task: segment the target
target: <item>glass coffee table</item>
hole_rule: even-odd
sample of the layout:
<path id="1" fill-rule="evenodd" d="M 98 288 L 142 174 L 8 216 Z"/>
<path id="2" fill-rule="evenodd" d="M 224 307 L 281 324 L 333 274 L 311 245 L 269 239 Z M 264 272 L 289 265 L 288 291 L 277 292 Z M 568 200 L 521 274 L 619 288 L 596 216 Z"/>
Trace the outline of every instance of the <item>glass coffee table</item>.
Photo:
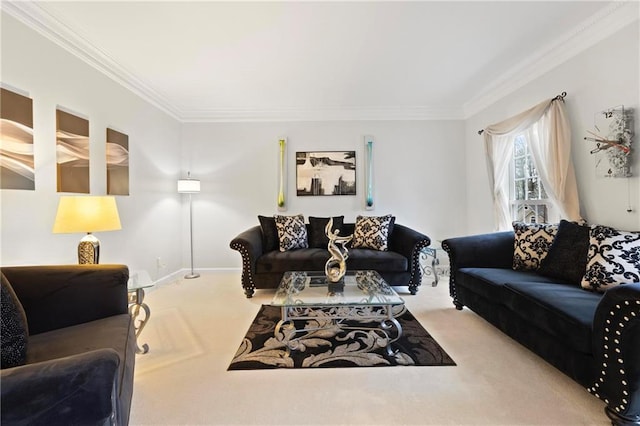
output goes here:
<path id="1" fill-rule="evenodd" d="M 348 271 L 341 283 L 330 283 L 323 272 L 290 271 L 285 273 L 270 305 L 281 307 L 281 320 L 277 323 L 274 334 L 276 339 L 283 342 L 289 350 L 299 350 L 299 339 L 308 333 L 337 326 L 344 330 L 374 330 L 382 342 L 386 342 L 386 350 L 389 355 L 394 354 L 391 344 L 402 336 L 402 327 L 394 316 L 394 308 L 404 304 L 404 300 L 393 290 L 375 270 Z M 296 323 L 304 322 L 305 326 L 301 328 Z"/>

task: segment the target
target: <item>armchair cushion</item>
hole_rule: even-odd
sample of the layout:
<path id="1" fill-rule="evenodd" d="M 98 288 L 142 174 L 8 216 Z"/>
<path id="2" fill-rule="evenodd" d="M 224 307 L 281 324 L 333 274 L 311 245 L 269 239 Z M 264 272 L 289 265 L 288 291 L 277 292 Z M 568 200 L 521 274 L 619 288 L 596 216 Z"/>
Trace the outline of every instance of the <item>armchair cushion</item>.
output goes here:
<path id="1" fill-rule="evenodd" d="M 102 349 L 38 363 L 25 365 L 10 369 L 2 370 L 1 401 L 2 399 L 1 423 L 9 425 L 99 425 L 113 424 L 109 420 L 114 415 L 112 401 L 113 386 L 119 362 L 118 353 L 112 349 Z M 127 424 L 125 418 L 114 424 Z"/>
<path id="2" fill-rule="evenodd" d="M 357 216 L 355 224 L 354 237 L 352 241 L 352 248 L 372 249 L 382 251 L 388 251 L 388 238 L 392 231 L 393 225 L 395 221 L 395 217 L 389 214 L 384 216 L 374 217 L 376 216 Z"/>
<path id="3" fill-rule="evenodd" d="M 26 317 L 24 310 L 13 289 L 3 273 L 1 279 L 0 309 L 1 317 L 0 342 L 1 353 L 0 368 L 8 368 L 25 364 L 27 349 L 28 329 Z"/>

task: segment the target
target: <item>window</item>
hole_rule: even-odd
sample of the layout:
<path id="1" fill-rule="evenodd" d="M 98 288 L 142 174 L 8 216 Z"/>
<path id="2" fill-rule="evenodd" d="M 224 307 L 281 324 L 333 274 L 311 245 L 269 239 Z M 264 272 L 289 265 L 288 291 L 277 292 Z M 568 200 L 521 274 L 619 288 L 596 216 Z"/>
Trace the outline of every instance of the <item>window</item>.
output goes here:
<path id="1" fill-rule="evenodd" d="M 521 135 L 515 138 L 512 165 L 512 171 L 511 212 L 513 220 L 531 223 L 546 223 L 548 219 L 548 198 L 537 171 L 525 137 Z"/>

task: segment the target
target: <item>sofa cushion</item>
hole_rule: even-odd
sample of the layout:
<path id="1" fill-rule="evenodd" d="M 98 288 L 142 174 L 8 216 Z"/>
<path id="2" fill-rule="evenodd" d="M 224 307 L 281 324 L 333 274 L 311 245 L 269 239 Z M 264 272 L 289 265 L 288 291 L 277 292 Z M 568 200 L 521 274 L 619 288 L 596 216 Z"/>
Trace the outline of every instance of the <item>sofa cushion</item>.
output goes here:
<path id="1" fill-rule="evenodd" d="M 309 222 L 309 229 L 308 240 L 310 248 L 322 248 L 327 249 L 329 240 L 325 232 L 326 226 L 330 218 L 328 217 L 315 217 L 311 216 L 308 218 Z M 344 216 L 334 216 L 332 230 L 341 230 L 339 235 L 342 235 L 342 229 L 344 218 Z"/>
<path id="2" fill-rule="evenodd" d="M 266 252 L 279 249 L 279 242 L 278 233 L 274 217 L 260 216 L 259 214 L 258 218 L 260 223 L 262 234 L 262 238 L 263 252 Z"/>
<path id="3" fill-rule="evenodd" d="M 502 303 L 503 295 L 502 287 L 508 283 L 529 282 L 550 283 L 554 283 L 558 280 L 543 276 L 533 271 L 517 271 L 512 269 L 500 268 L 460 268 L 456 280 L 457 284 L 496 303 Z"/>
<path id="4" fill-rule="evenodd" d="M 347 261 L 347 270 L 373 270 L 391 272 L 403 272 L 408 270 L 408 261 L 406 257 L 398 253 L 390 251 L 381 251 L 370 249 L 350 249 Z"/>
<path id="5" fill-rule="evenodd" d="M 560 221 L 555 239 L 551 246 L 547 255 L 542 261 L 538 272 L 543 275 L 564 280 L 573 284 L 580 285 L 582 278 L 585 274 L 587 262 L 587 252 L 589 244 L 589 234 L 590 228 L 573 222 L 562 220 Z"/>
<path id="6" fill-rule="evenodd" d="M 356 248 L 364 248 L 384 251 L 388 251 L 388 238 L 392 231 L 393 225 L 395 221 L 395 217 L 391 215 L 383 216 L 357 216 L 355 224 L 354 234 L 351 247 Z"/>
<path id="7" fill-rule="evenodd" d="M 561 341 L 568 343 L 573 349 L 587 354 L 592 353 L 592 324 L 597 306 L 601 299 L 601 295 L 583 290 L 570 284 L 559 284 L 535 282 L 518 282 L 516 283 L 508 283 L 503 287 L 504 295 L 504 304 L 513 312 L 532 325 L 556 337 Z"/>
<path id="8" fill-rule="evenodd" d="M 515 234 L 514 247 L 513 270 L 538 270 L 542 261 L 547 255 L 557 232 L 558 225 L 552 224 L 524 223 L 520 222 L 513 222 L 513 226 Z"/>
<path id="9" fill-rule="evenodd" d="M 586 271 L 581 284 L 583 288 L 602 292 L 614 286 L 627 283 L 640 282 L 640 232 L 630 232 L 620 231 L 608 226 L 595 225 L 591 228 Z"/>
<path id="10" fill-rule="evenodd" d="M 3 273 L 1 274 L 0 315 L 0 345 L 1 351 L 0 368 L 8 368 L 23 365 L 26 360 L 26 356 L 28 336 L 28 327 L 25 312 L 10 283 Z"/>
<path id="11" fill-rule="evenodd" d="M 275 218 L 276 225 L 278 232 L 279 244 L 279 248 L 282 252 L 290 250 L 300 249 L 309 247 L 308 244 L 307 229 L 305 224 L 303 215 L 285 216 L 276 215 Z"/>
<path id="12" fill-rule="evenodd" d="M 325 249 L 311 248 L 306 249 L 292 250 L 283 252 L 277 251 L 268 252 L 259 257 L 256 262 L 256 274 L 267 273 L 282 273 L 293 270 L 302 271 L 324 271 L 325 262 L 330 258 L 329 252 Z"/>

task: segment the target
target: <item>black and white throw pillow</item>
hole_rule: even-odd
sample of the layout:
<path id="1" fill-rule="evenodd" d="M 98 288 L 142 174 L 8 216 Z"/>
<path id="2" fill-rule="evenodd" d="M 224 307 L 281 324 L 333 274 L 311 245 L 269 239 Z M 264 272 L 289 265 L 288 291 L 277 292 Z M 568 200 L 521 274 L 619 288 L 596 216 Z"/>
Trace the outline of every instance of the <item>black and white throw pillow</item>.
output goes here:
<path id="1" fill-rule="evenodd" d="M 581 284 L 584 289 L 602 292 L 614 286 L 629 283 L 640 282 L 640 232 L 630 232 L 620 231 L 610 227 L 599 225 L 591 226 L 587 263 L 587 269 Z"/>
<path id="2" fill-rule="evenodd" d="M 275 220 L 278 233 L 279 243 L 279 248 L 282 252 L 295 249 L 308 248 L 308 243 L 307 230 L 304 221 L 304 215 L 286 216 L 275 215 Z"/>
<path id="3" fill-rule="evenodd" d="M 513 222 L 513 226 L 515 234 L 514 247 L 513 270 L 537 270 L 540 266 L 542 260 L 546 257 L 553 242 L 558 228 L 558 224 L 547 224 L 531 223 Z"/>
<path id="4" fill-rule="evenodd" d="M 395 222 L 395 217 L 391 215 L 387 215 L 378 217 L 372 216 L 357 216 L 355 226 L 352 243 L 352 248 L 366 248 L 381 251 L 388 251 L 388 238 L 394 222 Z"/>

